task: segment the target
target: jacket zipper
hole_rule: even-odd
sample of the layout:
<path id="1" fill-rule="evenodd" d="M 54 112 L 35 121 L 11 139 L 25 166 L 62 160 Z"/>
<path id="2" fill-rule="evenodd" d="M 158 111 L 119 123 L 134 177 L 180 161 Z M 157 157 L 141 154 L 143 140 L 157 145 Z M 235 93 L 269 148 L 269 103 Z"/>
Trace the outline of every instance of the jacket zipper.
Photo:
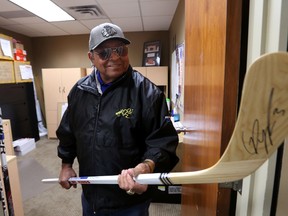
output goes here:
<path id="1" fill-rule="evenodd" d="M 100 108 L 101 96 L 99 102 L 96 107 L 96 112 L 95 127 L 94 132 L 93 143 L 97 140 L 97 136 L 98 124 L 99 112 Z M 97 197 L 96 199 L 93 195 L 93 214 L 96 215 L 96 210 L 95 205 L 96 201 Z M 94 155 L 91 156 L 93 157 L 92 160 L 93 161 L 95 160 Z M 94 144 L 93 145 L 93 151 L 95 147 L 96 148 L 96 146 L 94 146 Z"/>

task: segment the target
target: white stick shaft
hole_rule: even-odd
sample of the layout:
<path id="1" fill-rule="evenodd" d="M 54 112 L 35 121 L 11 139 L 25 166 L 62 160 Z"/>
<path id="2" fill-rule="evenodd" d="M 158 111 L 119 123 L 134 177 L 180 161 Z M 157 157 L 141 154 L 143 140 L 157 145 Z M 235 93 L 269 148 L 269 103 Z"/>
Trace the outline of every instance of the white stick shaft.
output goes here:
<path id="1" fill-rule="evenodd" d="M 254 171 L 262 164 L 264 163 L 265 159 L 261 160 L 251 160 L 228 162 L 219 162 L 213 166 L 204 170 L 185 172 L 158 173 L 153 173 L 141 174 L 134 178 L 135 182 L 140 184 L 155 185 L 167 185 L 190 184 L 217 183 L 229 182 L 241 179 L 252 173 Z M 69 182 L 73 184 L 118 184 L 118 175 L 111 175 L 109 176 L 100 176 L 78 177 L 69 178 Z M 59 180 L 56 178 L 52 178 L 50 179 L 43 179 L 42 182 L 45 183 L 57 183 Z M 237 166 L 237 169 L 234 167 Z"/>
<path id="2" fill-rule="evenodd" d="M 78 183 L 79 184 L 118 184 L 118 175 L 113 175 L 109 176 L 100 176 L 80 177 L 73 177 L 69 179 L 69 183 L 70 182 L 74 184 Z M 160 177 L 161 173 L 154 173 L 152 174 L 142 174 L 138 176 L 138 177 L 134 179 L 137 183 L 144 184 L 163 184 L 160 179 Z M 42 182 L 45 183 L 55 183 L 59 182 L 59 179 L 57 178 L 52 178 L 48 179 L 43 179 Z"/>

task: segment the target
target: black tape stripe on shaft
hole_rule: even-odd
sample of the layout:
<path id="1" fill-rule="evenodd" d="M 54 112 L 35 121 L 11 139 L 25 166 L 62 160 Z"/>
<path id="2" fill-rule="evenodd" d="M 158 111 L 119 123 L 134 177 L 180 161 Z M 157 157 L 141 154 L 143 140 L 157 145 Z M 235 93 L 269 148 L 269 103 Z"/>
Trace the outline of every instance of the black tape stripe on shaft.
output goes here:
<path id="1" fill-rule="evenodd" d="M 168 173 L 165 173 L 165 178 L 167 186 L 168 185 L 172 185 L 172 183 L 168 177 Z"/>
<path id="2" fill-rule="evenodd" d="M 167 178 L 168 173 L 161 173 L 160 177 L 160 181 L 165 185 L 172 185 L 172 183 L 168 177 Z"/>

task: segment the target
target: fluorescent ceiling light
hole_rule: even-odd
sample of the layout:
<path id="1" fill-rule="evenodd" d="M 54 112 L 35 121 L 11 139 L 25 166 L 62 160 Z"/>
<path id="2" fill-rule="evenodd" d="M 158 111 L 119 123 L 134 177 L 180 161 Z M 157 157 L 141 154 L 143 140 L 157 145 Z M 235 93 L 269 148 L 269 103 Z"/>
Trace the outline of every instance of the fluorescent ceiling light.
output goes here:
<path id="1" fill-rule="evenodd" d="M 31 12 L 49 22 L 75 20 L 75 19 L 55 4 L 52 1 L 48 0 L 8 0 L 27 10 Z"/>

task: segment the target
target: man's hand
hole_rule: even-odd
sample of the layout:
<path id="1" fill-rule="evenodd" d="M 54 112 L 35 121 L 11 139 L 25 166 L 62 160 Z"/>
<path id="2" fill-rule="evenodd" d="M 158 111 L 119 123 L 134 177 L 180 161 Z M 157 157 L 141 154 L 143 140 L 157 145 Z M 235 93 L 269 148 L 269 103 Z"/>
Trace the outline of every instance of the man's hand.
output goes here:
<path id="1" fill-rule="evenodd" d="M 138 176 L 140 174 L 153 172 L 153 170 L 151 170 L 151 166 L 150 166 L 145 162 L 139 164 L 134 168 L 127 169 L 122 171 L 118 178 L 118 184 L 120 188 L 126 191 L 129 195 L 133 195 L 134 193 L 141 194 L 147 190 L 148 186 L 149 185 L 143 185 L 138 183 L 134 181 L 134 177 Z M 152 164 L 154 168 L 154 163 L 152 160 Z"/>
<path id="2" fill-rule="evenodd" d="M 62 187 L 66 189 L 70 189 L 72 185 L 75 189 L 77 186 L 77 184 L 72 184 L 67 180 L 72 177 L 76 177 L 77 175 L 73 168 L 71 164 L 62 164 L 62 168 L 60 172 L 59 179 L 59 183 Z"/>

